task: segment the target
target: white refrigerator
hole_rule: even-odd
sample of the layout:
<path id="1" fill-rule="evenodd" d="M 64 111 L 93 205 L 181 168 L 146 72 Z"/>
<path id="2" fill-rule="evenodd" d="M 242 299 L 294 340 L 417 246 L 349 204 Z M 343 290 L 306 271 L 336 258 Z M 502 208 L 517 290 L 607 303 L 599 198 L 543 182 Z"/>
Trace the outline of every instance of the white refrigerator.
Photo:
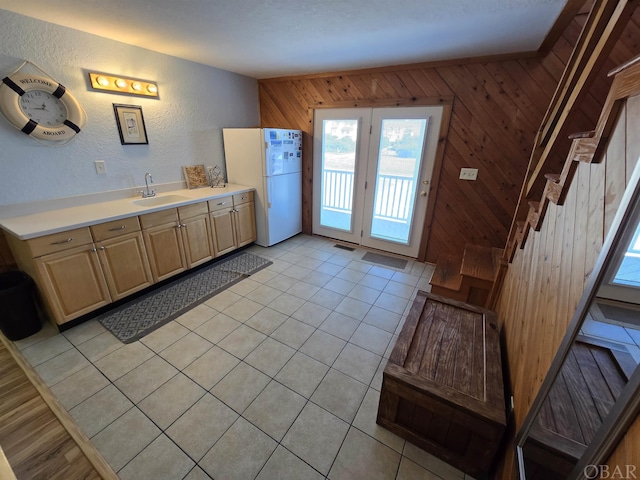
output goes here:
<path id="1" fill-rule="evenodd" d="M 227 178 L 228 182 L 250 186 L 256 188 L 255 199 L 257 237 L 256 244 L 266 247 L 273 245 L 302 232 L 302 139 L 300 130 L 293 130 L 269 128 L 223 128 L 223 135 Z"/>

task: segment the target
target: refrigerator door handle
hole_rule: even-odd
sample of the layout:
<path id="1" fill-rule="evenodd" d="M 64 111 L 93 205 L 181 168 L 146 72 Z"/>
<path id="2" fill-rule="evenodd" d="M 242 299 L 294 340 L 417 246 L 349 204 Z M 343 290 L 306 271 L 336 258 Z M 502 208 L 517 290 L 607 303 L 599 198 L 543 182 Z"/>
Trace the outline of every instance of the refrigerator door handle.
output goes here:
<path id="1" fill-rule="evenodd" d="M 265 165 L 264 163 L 265 175 L 268 175 L 267 176 L 271 175 L 270 160 L 271 162 L 270 155 L 269 144 L 266 140 L 265 143 L 265 148 L 264 152 L 265 156 Z"/>
<path id="2" fill-rule="evenodd" d="M 272 192 L 272 182 L 270 177 L 266 177 L 266 182 L 267 186 L 266 193 L 266 203 L 267 209 L 271 209 L 271 203 L 270 198 L 272 198 L 273 197 Z"/>

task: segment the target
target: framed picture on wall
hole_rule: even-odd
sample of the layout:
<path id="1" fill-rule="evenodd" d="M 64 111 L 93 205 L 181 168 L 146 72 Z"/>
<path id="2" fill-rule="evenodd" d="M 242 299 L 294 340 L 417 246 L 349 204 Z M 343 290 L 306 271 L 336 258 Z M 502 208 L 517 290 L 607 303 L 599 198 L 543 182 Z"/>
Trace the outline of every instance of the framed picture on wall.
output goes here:
<path id="1" fill-rule="evenodd" d="M 113 104 L 116 121 L 122 145 L 148 144 L 148 140 L 143 116 L 142 107 L 137 105 Z"/>

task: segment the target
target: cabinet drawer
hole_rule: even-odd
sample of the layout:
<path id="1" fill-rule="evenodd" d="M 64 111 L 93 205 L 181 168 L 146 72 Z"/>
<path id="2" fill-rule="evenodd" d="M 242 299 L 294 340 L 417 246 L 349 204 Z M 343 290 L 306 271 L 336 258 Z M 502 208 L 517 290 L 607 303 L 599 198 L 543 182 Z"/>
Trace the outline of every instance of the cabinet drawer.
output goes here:
<path id="1" fill-rule="evenodd" d="M 208 207 L 207 202 L 202 202 L 194 204 L 178 207 L 178 213 L 181 220 L 183 220 L 197 216 L 197 215 L 206 214 L 208 213 Z"/>
<path id="2" fill-rule="evenodd" d="M 177 209 L 173 208 L 152 213 L 141 215 L 139 216 L 141 227 L 144 229 L 152 227 L 169 223 L 178 223 L 178 218 Z"/>
<path id="3" fill-rule="evenodd" d="M 222 197 L 217 199 L 208 201 L 209 209 L 212 212 L 229 208 L 233 207 L 233 200 L 232 196 Z"/>
<path id="4" fill-rule="evenodd" d="M 249 191 L 251 192 L 246 192 L 238 194 L 233 195 L 233 204 L 236 205 L 252 202 L 254 193 L 253 191 Z"/>
<path id="5" fill-rule="evenodd" d="M 90 244 L 93 242 L 89 227 L 85 227 L 49 235 L 27 240 L 27 242 L 34 258 L 44 255 L 58 252 L 79 246 Z"/>
<path id="6" fill-rule="evenodd" d="M 140 231 L 140 225 L 137 216 L 114 221 L 113 221 L 91 226 L 91 231 L 94 241 L 100 241 L 126 234 L 132 233 Z"/>

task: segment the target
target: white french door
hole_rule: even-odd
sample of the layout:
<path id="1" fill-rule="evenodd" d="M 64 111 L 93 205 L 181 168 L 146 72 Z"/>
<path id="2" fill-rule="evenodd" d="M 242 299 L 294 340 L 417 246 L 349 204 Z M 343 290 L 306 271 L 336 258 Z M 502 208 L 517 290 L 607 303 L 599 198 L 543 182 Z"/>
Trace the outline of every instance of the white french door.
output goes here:
<path id="1" fill-rule="evenodd" d="M 438 106 L 423 107 L 364 108 L 342 109 L 316 109 L 314 121 L 313 233 L 415 258 L 418 254 L 438 140 L 443 108 Z"/>

